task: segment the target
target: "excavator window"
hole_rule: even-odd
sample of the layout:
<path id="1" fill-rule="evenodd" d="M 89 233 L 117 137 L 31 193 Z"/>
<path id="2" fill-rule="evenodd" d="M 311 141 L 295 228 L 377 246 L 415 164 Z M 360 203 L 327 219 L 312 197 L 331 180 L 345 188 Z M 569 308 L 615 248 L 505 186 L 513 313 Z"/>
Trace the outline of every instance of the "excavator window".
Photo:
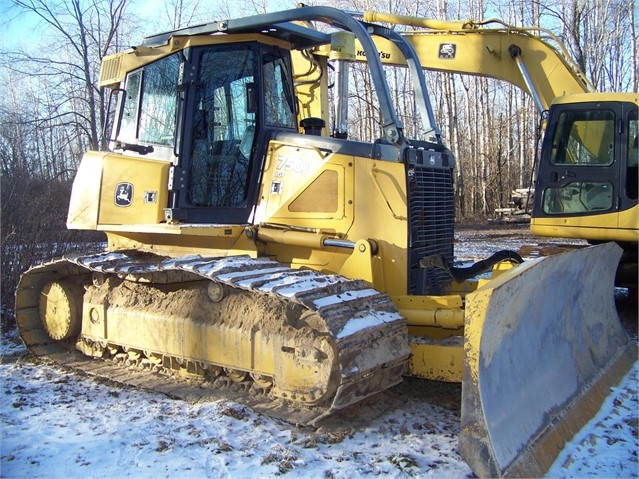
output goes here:
<path id="1" fill-rule="evenodd" d="M 548 125 L 536 187 L 541 191 L 535 207 L 540 214 L 551 216 L 576 215 L 585 216 L 616 211 L 624 211 L 636 205 L 638 194 L 638 155 L 637 144 L 639 133 L 637 106 L 631 102 L 603 101 L 559 104 L 551 107 Z"/>
<path id="2" fill-rule="evenodd" d="M 556 165 L 563 164 L 593 166 L 604 166 L 612 164 L 614 160 L 614 150 L 615 116 L 613 111 L 603 110 L 592 111 L 586 110 L 572 110 L 562 112 L 559 117 L 553 139 L 551 158 L 551 162 Z"/>
<path id="3" fill-rule="evenodd" d="M 585 182 L 572 182 L 565 186 L 548 188 L 544 192 L 544 213 L 551 214 L 582 213 L 596 211 L 603 211 L 610 210 L 613 205 L 613 185 L 609 182 L 583 181 Z"/>
<path id="4" fill-rule="evenodd" d="M 566 108 L 560 112 L 549 133 L 552 137 L 552 149 L 550 153 L 550 163 L 556 168 L 550 173 L 551 185 L 543 190 L 543 212 L 548 215 L 585 214 L 593 212 L 603 212 L 612 210 L 615 201 L 616 181 L 614 173 L 617 167 L 615 150 L 616 122 L 616 114 L 614 109 L 582 107 L 584 108 Z"/>

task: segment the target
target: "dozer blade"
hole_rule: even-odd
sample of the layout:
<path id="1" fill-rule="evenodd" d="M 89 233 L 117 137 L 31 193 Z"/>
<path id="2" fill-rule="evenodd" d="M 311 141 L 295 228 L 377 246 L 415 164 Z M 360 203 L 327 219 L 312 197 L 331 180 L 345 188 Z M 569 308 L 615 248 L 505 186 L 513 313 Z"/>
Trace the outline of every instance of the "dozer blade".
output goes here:
<path id="1" fill-rule="evenodd" d="M 615 271 L 621 250 L 614 242 L 528 262 L 512 269 L 466 298 L 465 351 L 462 397 L 462 429 L 459 440 L 460 453 L 478 477 L 543 477 L 565 445 L 596 413 L 613 385 L 618 384 L 637 359 L 637 349 L 620 324 L 614 302 L 613 287 Z"/>

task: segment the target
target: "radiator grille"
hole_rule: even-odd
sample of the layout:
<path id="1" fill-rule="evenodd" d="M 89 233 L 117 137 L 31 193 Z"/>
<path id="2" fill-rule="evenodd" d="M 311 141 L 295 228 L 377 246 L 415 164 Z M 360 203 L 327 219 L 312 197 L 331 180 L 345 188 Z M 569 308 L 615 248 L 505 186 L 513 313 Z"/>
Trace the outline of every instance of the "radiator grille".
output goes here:
<path id="1" fill-rule="evenodd" d="M 419 165 L 409 168 L 408 178 L 409 190 L 409 279 L 409 294 L 438 294 L 442 292 L 442 288 L 451 281 L 450 276 L 441 269 L 431 268 L 422 269 L 419 265 L 419 260 L 424 257 L 432 255 L 443 255 L 448 265 L 453 262 L 454 216 L 454 197 L 452 175 L 452 168 L 433 168 Z"/>

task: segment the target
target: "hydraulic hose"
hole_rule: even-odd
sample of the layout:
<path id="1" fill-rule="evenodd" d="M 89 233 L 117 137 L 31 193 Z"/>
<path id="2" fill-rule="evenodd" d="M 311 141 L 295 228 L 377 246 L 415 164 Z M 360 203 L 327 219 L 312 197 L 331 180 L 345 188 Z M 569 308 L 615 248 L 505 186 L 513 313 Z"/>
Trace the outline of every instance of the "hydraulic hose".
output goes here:
<path id="1" fill-rule="evenodd" d="M 503 261 L 510 261 L 519 264 L 524 261 L 519 254 L 513 251 L 507 250 L 502 250 L 495 253 L 488 258 L 479 261 L 468 267 L 454 267 L 446 261 L 443 255 L 433 255 L 420 259 L 419 263 L 421 268 L 435 267 L 446 271 L 454 281 L 462 282 L 490 270 L 496 264 Z"/>

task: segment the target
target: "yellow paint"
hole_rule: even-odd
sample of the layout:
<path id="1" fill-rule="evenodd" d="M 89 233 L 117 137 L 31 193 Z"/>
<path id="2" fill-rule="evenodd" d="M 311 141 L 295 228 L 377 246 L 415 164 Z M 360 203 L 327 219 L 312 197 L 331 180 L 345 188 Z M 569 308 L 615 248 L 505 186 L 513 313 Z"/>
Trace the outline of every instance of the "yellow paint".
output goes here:
<path id="1" fill-rule="evenodd" d="M 408 374 L 412 376 L 431 380 L 451 382 L 461 382 L 462 378 L 462 370 L 464 358 L 464 351 L 461 344 L 451 344 L 425 343 L 418 340 L 409 340 L 409 345 L 412 353 L 408 364 Z M 461 343 L 462 338 L 456 343 Z"/>
<path id="2" fill-rule="evenodd" d="M 536 218 L 531 218 L 531 233 L 540 236 L 598 240 L 603 241 L 622 241 L 639 242 L 639 205 L 628 210 L 619 212 L 568 217 Z"/>

